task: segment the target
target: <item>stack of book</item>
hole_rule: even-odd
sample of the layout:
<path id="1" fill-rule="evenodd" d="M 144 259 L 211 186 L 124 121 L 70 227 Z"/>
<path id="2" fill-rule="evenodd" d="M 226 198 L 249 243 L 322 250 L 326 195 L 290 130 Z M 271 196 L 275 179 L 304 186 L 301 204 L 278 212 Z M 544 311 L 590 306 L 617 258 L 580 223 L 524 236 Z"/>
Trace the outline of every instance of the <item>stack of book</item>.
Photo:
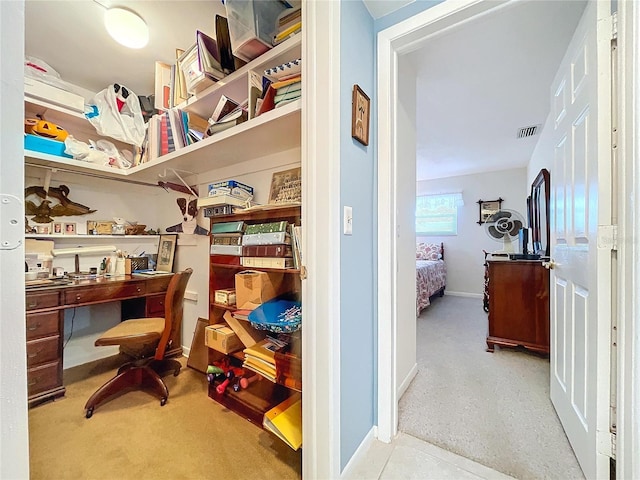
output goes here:
<path id="1" fill-rule="evenodd" d="M 213 263 L 233 265 L 241 265 L 242 249 L 242 237 L 245 226 L 244 221 L 235 221 L 231 222 L 215 223 L 212 225 L 211 232 L 212 239 L 210 249 Z"/>
<path id="2" fill-rule="evenodd" d="M 271 381 L 275 383 L 276 377 L 275 352 L 282 349 L 286 344 L 283 343 L 270 337 L 268 337 L 263 340 L 250 347 L 248 347 L 243 350 L 245 357 L 243 367 L 258 373 Z"/>
<path id="3" fill-rule="evenodd" d="M 256 100 L 255 115 L 257 116 L 278 107 L 294 101 L 300 98 L 302 93 L 301 86 L 301 59 L 296 59 L 273 67 L 265 70 L 262 78 L 264 85 L 262 91 L 261 98 Z"/>
<path id="4" fill-rule="evenodd" d="M 272 44 L 275 46 L 301 31 L 302 25 L 301 7 L 290 9 L 288 9 L 282 12 L 277 19 L 276 28 L 276 32 L 274 36 Z"/>
<path id="5" fill-rule="evenodd" d="M 267 268 L 286 269 L 295 267 L 289 222 L 285 221 L 272 222 L 248 225 L 242 237 L 242 252 L 241 265 L 246 267 L 259 268 Z"/>
<path id="6" fill-rule="evenodd" d="M 244 122 L 248 119 L 248 114 L 247 109 L 248 99 L 241 103 L 239 103 L 223 94 L 209 120 L 209 125 L 206 132 L 206 136 L 210 136 Z"/>

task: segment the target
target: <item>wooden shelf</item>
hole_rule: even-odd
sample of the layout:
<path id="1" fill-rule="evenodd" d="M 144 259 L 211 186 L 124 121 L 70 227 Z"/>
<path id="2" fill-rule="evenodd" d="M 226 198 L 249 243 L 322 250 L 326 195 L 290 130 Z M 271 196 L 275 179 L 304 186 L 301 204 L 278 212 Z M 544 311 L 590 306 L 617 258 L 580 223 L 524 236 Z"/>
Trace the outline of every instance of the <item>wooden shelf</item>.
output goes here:
<path id="1" fill-rule="evenodd" d="M 255 267 L 251 267 L 239 265 L 219 264 L 220 263 L 211 262 L 211 266 L 217 268 L 224 268 L 238 270 L 245 270 L 249 269 L 269 272 L 276 272 L 290 274 L 299 274 L 301 270 L 297 269 L 281 269 L 277 268 Z"/>
<path id="2" fill-rule="evenodd" d="M 87 240 L 115 239 L 134 240 L 146 239 L 153 240 L 157 240 L 160 235 L 87 235 L 81 234 L 69 235 L 59 234 L 55 235 L 51 234 L 25 234 L 25 238 L 57 240 L 75 240 L 80 239 L 84 241 Z"/>

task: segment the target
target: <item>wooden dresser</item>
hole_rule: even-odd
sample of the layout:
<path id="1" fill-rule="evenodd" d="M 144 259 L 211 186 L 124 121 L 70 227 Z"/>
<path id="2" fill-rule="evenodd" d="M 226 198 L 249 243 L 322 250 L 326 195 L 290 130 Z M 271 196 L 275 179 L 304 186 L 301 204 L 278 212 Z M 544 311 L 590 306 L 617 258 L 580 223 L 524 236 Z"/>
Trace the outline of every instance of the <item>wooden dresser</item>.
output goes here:
<path id="1" fill-rule="evenodd" d="M 541 261 L 512 260 L 514 261 L 488 261 L 488 281 L 489 303 L 487 351 L 493 352 L 495 345 L 514 347 L 521 346 L 543 353 L 549 354 L 549 271 L 543 267 Z"/>
<path id="2" fill-rule="evenodd" d="M 128 275 L 123 277 L 101 278 L 90 280 L 78 280 L 68 284 L 48 286 L 26 290 L 26 299 L 27 379 L 29 406 L 34 406 L 44 401 L 64 395 L 65 391 L 62 378 L 63 362 L 64 309 L 109 302 L 120 301 L 122 319 L 149 317 L 163 317 L 165 295 L 171 275 L 149 278 Z M 167 353 L 170 356 L 182 353 L 180 333 L 178 330 Z"/>

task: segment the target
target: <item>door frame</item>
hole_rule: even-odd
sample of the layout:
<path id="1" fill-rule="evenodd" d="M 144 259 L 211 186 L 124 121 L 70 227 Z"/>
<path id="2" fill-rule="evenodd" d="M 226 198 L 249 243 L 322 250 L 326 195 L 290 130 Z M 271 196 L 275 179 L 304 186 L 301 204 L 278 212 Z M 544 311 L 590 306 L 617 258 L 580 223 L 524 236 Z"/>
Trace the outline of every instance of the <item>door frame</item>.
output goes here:
<path id="1" fill-rule="evenodd" d="M 391 292 L 387 295 L 378 295 L 378 368 L 377 395 L 378 407 L 377 434 L 379 441 L 390 442 L 397 434 L 398 421 L 397 350 L 397 308 L 396 304 L 398 281 L 396 277 L 398 254 L 396 243 L 398 230 L 396 209 L 404 207 L 397 203 L 397 172 L 401 165 L 397 158 L 402 132 L 397 128 L 398 114 L 396 107 L 398 96 L 398 57 L 417 49 L 434 37 L 455 26 L 459 26 L 492 10 L 516 3 L 512 0 L 489 2 L 481 0 L 445 1 L 389 28 L 379 32 L 377 45 L 378 151 L 378 292 Z M 621 86 L 617 102 L 618 111 L 621 121 L 618 130 L 620 141 L 618 157 L 620 169 L 618 199 L 623 200 L 632 194 L 636 201 L 618 202 L 626 207 L 619 217 L 620 236 L 627 242 L 619 242 L 622 258 L 618 279 L 623 293 L 626 285 L 637 287 L 640 283 L 640 267 L 638 260 L 640 253 L 640 223 L 636 220 L 640 212 L 640 195 L 635 187 L 640 186 L 640 171 L 634 164 L 634 158 L 640 151 L 640 105 L 639 90 L 640 73 L 637 60 L 640 54 L 640 9 L 631 2 L 618 2 L 618 44 L 621 49 Z M 619 316 L 617 386 L 618 437 L 617 458 L 621 478 L 635 478 L 640 476 L 640 461 L 632 455 L 640 446 L 640 406 L 633 394 L 640 386 L 640 348 L 638 339 L 640 327 L 640 299 L 631 300 L 620 295 L 616 300 Z M 631 260 L 625 263 L 624 255 Z"/>

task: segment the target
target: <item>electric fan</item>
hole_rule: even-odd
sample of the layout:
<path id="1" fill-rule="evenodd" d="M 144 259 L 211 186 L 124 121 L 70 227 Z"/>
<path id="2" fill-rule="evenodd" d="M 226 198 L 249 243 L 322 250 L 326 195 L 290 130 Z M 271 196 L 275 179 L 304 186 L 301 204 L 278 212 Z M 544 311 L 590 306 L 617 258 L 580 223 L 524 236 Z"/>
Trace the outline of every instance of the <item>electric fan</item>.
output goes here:
<path id="1" fill-rule="evenodd" d="M 512 241 L 518 238 L 520 229 L 524 227 L 524 218 L 519 212 L 512 210 L 502 209 L 491 215 L 484 223 L 484 229 L 488 236 L 497 241 L 503 241 L 503 253 L 510 253 L 514 252 Z"/>

